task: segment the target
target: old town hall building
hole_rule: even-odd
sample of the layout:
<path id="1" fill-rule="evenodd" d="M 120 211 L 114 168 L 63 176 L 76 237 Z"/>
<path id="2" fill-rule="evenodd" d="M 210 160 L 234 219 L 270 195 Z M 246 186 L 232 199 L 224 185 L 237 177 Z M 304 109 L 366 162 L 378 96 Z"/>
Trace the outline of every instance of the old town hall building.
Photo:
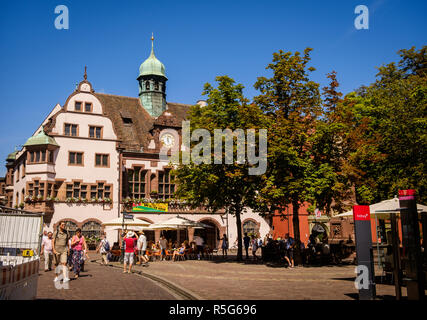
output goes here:
<path id="1" fill-rule="evenodd" d="M 84 80 L 79 83 L 76 89 L 66 100 L 63 106 L 57 104 L 19 151 L 12 152 L 6 160 L 7 173 L 5 179 L 7 204 L 11 207 L 19 207 L 29 211 L 44 212 L 45 230 L 52 230 L 64 220 L 71 231 L 80 226 L 87 237 L 97 236 L 105 230 L 101 223 L 120 217 L 123 211 L 132 211 L 133 202 L 158 201 L 168 203 L 167 212 L 151 212 L 134 213 L 135 217 L 151 223 L 160 222 L 178 215 L 213 226 L 205 231 L 206 241 L 212 247 L 218 247 L 221 235 L 228 232 L 231 246 L 238 237 L 234 218 L 221 212 L 214 214 L 199 210 L 190 210 L 173 199 L 175 188 L 169 163 L 159 159 L 159 151 L 163 144 L 181 146 L 180 130 L 190 105 L 167 102 L 166 97 L 166 85 L 167 79 L 164 66 L 155 56 L 152 42 L 151 54 L 140 66 L 138 80 L 139 88 L 138 97 L 127 97 L 96 92 L 88 80 L 85 69 Z M 244 231 L 259 232 L 263 236 L 271 230 L 269 224 L 257 214 L 248 210 L 242 217 Z M 107 237 L 112 241 L 117 241 L 118 231 L 107 231 Z M 150 231 L 147 237 L 157 240 L 161 231 Z M 189 232 L 189 237 L 200 231 L 196 229 Z"/>

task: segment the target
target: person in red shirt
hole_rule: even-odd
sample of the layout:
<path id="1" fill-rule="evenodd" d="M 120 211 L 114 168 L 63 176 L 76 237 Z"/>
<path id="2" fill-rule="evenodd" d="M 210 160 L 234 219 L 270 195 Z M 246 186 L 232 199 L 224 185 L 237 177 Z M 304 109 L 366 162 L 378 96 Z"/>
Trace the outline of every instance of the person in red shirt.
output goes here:
<path id="1" fill-rule="evenodd" d="M 136 245 L 136 237 L 134 232 L 132 231 L 128 231 L 124 239 L 125 243 L 124 265 L 124 269 L 123 273 L 131 273 L 132 266 L 134 262 L 134 252 Z M 126 267 L 126 265 L 127 267 L 127 263 L 129 263 L 129 267 L 128 272 Z"/>

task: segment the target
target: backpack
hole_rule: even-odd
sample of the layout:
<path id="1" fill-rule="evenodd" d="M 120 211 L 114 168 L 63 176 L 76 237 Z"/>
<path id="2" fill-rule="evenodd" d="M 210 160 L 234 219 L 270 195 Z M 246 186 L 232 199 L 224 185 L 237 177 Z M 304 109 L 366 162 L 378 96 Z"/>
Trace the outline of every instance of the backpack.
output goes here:
<path id="1" fill-rule="evenodd" d="M 108 240 L 105 239 L 104 242 L 104 250 L 107 252 L 111 251 L 110 250 L 110 245 L 108 241 Z"/>

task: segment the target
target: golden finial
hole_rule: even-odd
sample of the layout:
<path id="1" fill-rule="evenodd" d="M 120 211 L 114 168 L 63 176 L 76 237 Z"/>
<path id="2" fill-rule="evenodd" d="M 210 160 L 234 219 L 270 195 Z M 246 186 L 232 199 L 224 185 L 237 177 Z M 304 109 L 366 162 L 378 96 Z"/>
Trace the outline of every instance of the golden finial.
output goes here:
<path id="1" fill-rule="evenodd" d="M 152 35 L 151 40 L 153 41 L 154 40 L 154 36 L 152 31 Z"/>
<path id="2" fill-rule="evenodd" d="M 84 79 L 85 80 L 87 80 L 87 66 L 85 66 Z"/>

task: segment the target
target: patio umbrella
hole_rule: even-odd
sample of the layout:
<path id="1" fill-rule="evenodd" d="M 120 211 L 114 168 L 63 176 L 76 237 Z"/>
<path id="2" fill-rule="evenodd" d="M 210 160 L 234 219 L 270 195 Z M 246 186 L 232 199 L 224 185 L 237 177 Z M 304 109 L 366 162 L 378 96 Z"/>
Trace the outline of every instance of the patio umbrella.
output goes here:
<path id="1" fill-rule="evenodd" d="M 162 222 L 158 222 L 149 226 L 155 229 L 167 229 L 171 230 L 184 229 L 189 227 L 198 228 L 211 228 L 211 226 L 198 222 L 185 218 L 178 216 L 175 217 Z"/>
<path id="2" fill-rule="evenodd" d="M 150 225 L 151 228 L 159 230 L 175 230 L 188 229 L 189 227 L 198 228 L 211 228 L 211 226 L 185 218 L 178 216 L 176 216 L 176 217 L 157 223 Z M 178 241 L 180 241 L 179 238 L 179 232 L 177 232 Z"/>
<path id="3" fill-rule="evenodd" d="M 370 205 L 370 210 L 371 216 L 375 216 L 381 219 L 382 218 L 387 218 L 389 217 L 389 213 L 394 212 L 398 212 L 400 207 L 399 204 L 399 198 L 395 197 L 392 199 L 385 200 L 375 204 Z M 353 211 L 351 210 L 346 212 L 339 214 L 333 217 L 353 217 Z M 418 212 L 427 212 L 427 206 L 421 204 L 417 204 L 417 208 Z"/>
<path id="4" fill-rule="evenodd" d="M 144 229 L 146 227 L 138 226 L 125 226 L 125 230 L 140 231 Z M 122 226 L 114 226 L 116 227 L 108 228 L 107 227 L 106 231 L 114 231 L 121 230 L 122 228 Z"/>
<path id="5" fill-rule="evenodd" d="M 121 226 L 123 225 L 126 227 L 132 226 L 137 226 L 141 227 L 150 225 L 151 224 L 147 222 L 139 219 L 124 219 L 124 221 L 122 217 L 121 217 L 102 223 L 102 225 L 107 226 L 123 227 Z"/>

